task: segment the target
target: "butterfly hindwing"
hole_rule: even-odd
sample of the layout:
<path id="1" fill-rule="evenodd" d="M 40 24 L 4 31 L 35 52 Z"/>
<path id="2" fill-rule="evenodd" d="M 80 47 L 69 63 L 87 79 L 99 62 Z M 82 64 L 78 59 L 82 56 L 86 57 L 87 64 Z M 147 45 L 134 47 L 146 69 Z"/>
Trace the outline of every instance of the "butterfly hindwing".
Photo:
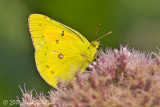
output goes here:
<path id="1" fill-rule="evenodd" d="M 59 80 L 69 80 L 74 78 L 74 74 L 75 72 L 78 68 L 77 65 L 83 72 L 86 67 L 87 67 L 89 62 L 88 61 L 83 55 L 87 50 L 86 46 L 82 43 L 69 40 L 62 40 L 57 43 L 56 41 L 42 45 L 41 47 L 37 49 L 36 54 L 36 61 L 37 67 L 40 73 L 40 74 L 47 83 L 55 87 Z M 80 46 L 82 47 L 79 47 Z"/>

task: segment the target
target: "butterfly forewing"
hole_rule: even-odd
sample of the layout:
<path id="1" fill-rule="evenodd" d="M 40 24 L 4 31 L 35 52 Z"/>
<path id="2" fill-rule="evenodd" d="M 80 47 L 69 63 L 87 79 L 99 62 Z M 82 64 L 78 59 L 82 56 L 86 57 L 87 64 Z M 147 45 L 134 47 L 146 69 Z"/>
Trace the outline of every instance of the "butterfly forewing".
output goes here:
<path id="1" fill-rule="evenodd" d="M 51 42 L 55 40 L 73 40 L 77 41 L 82 42 L 85 44 L 89 44 L 88 40 L 78 32 L 58 22 L 54 20 L 49 18 L 49 17 L 39 14 L 31 14 L 29 17 L 29 28 L 32 38 L 32 39 L 35 49 L 39 48 L 40 46 L 46 43 Z"/>

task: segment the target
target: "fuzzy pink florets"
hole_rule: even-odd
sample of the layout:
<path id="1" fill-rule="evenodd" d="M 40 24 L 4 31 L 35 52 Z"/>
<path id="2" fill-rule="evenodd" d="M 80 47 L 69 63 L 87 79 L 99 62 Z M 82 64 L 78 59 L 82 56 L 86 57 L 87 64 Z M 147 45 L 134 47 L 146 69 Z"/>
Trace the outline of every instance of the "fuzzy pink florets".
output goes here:
<path id="1" fill-rule="evenodd" d="M 41 94 L 35 97 L 32 96 L 32 92 L 23 92 L 23 95 L 21 105 L 23 107 L 28 107 L 27 102 L 33 102 L 32 107 L 48 106 L 59 107 L 109 107 L 107 106 L 116 107 L 133 107 L 150 106 L 159 107 L 160 105 L 160 56 L 159 58 L 160 53 L 146 53 L 134 50 L 135 49 L 129 50 L 128 46 L 124 47 L 120 46 L 120 50 L 116 49 L 113 50 L 107 47 L 105 52 L 101 50 L 98 55 L 98 59 L 88 66 L 90 72 L 82 74 L 78 73 L 76 74 L 77 80 L 75 81 L 71 81 L 68 83 L 59 83 L 59 88 L 58 86 L 57 91 L 51 90 L 49 93 L 48 99 L 45 95 Z M 36 100 L 38 103 L 37 105 Z M 41 103 L 46 102 L 48 103 Z"/>

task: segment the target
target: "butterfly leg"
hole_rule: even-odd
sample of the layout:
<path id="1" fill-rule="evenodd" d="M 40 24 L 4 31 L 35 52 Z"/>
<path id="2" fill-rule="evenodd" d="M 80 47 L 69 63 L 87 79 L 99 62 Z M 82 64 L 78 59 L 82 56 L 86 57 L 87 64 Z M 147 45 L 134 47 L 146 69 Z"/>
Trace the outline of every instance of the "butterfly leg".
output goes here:
<path id="1" fill-rule="evenodd" d="M 80 56 L 82 56 L 86 59 L 83 61 L 87 61 L 86 60 L 90 63 L 92 63 L 84 54 L 82 55 Z"/>
<path id="2" fill-rule="evenodd" d="M 95 55 L 96 59 L 96 63 L 98 61 L 97 58 L 98 54 L 97 51 Z"/>

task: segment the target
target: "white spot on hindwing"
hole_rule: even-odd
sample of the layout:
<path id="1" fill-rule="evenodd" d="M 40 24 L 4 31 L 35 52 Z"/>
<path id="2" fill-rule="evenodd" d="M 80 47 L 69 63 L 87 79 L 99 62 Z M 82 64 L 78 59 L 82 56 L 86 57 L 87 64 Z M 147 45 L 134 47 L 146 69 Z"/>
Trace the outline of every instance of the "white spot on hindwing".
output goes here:
<path id="1" fill-rule="evenodd" d="M 63 59 L 63 54 L 60 53 L 58 56 L 59 59 Z"/>

